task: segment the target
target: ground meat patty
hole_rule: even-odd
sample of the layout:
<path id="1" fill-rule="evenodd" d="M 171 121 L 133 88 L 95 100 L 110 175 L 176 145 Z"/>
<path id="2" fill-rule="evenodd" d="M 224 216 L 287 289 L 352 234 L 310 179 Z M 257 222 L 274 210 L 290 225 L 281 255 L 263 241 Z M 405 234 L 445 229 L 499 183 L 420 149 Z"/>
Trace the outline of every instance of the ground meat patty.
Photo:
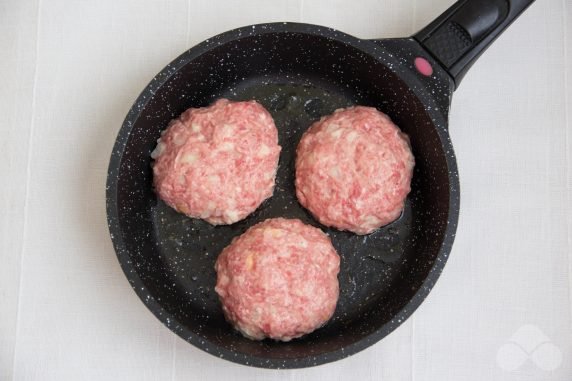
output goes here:
<path id="1" fill-rule="evenodd" d="M 303 136 L 297 149 L 296 168 L 296 193 L 301 204 L 305 207 L 324 225 L 361 234 L 367 234 L 399 217 L 410 187 L 414 164 L 408 138 L 386 115 L 371 107 L 356 106 L 345 109 L 340 109 L 314 123 Z"/>
<path id="2" fill-rule="evenodd" d="M 222 303 L 224 313 L 228 321 L 246 337 L 259 340 L 266 338 L 287 341 L 311 332 L 322 325 L 332 316 L 338 299 L 339 289 L 337 275 L 339 271 L 340 259 L 326 234 L 320 230 L 294 219 L 275 218 L 266 220 L 252 227 L 240 236 L 234 239 L 230 245 L 223 250 L 216 262 L 217 279 L 216 290 Z"/>
<path id="3" fill-rule="evenodd" d="M 159 140 L 156 148 L 151 155 L 155 160 L 153 167 L 155 189 L 159 196 L 169 205 L 178 211 L 191 217 L 204 219 L 212 224 L 231 224 L 244 218 L 254 211 L 263 201 L 272 195 L 280 150 L 277 131 L 272 117 L 261 105 L 254 101 L 242 102 L 232 102 L 221 98 L 209 107 L 188 109 L 179 118 L 172 121 Z"/>

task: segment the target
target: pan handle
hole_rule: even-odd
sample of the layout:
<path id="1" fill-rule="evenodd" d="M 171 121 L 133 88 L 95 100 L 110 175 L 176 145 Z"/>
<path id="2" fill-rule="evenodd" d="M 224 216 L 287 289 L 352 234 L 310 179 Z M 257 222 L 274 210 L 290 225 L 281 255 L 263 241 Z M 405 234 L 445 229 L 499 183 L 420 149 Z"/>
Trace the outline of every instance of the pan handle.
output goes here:
<path id="1" fill-rule="evenodd" d="M 453 79 L 456 89 L 470 67 L 488 47 L 534 0 L 460 0 L 455 3 L 434 21 L 413 36 L 436 60 L 440 62 Z"/>

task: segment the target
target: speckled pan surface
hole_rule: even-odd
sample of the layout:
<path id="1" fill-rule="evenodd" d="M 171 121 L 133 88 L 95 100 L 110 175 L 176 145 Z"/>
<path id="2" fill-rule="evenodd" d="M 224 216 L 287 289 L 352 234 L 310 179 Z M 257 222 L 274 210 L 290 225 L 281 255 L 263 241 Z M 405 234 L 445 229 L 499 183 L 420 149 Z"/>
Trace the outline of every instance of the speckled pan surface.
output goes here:
<path id="1" fill-rule="evenodd" d="M 121 265 L 130 283 L 143 302 L 168 328 L 193 345 L 216 356 L 246 365 L 270 368 L 295 368 L 312 366 L 344 358 L 377 342 L 406 320 L 426 297 L 442 270 L 451 248 L 458 218 L 459 186 L 454 155 L 447 131 L 447 113 L 453 86 L 449 77 L 432 61 L 434 72 L 430 78 L 415 72 L 413 61 L 419 55 L 430 58 L 412 39 L 362 40 L 328 28 L 304 24 L 278 23 L 245 27 L 216 36 L 182 54 L 153 79 L 131 108 L 119 133 L 110 162 L 107 187 L 107 209 L 110 232 Z M 205 106 L 221 96 L 235 100 L 256 99 L 271 112 L 279 131 L 279 143 L 282 147 L 275 194 L 247 219 L 229 226 L 213 226 L 177 213 L 158 200 L 152 188 L 151 153 L 162 130 L 170 120 L 189 107 Z M 217 255 L 232 239 L 254 224 L 270 217 L 298 218 L 327 232 L 341 257 L 340 298 L 334 317 L 327 325 L 311 334 L 287 343 L 266 340 L 258 342 L 245 339 L 225 321 L 214 288 L 216 277 L 214 266 Z M 302 133 L 320 116 L 353 104 L 373 106 L 387 114 L 410 136 L 416 163 L 411 192 L 403 214 L 398 220 L 368 236 L 360 236 L 323 227 L 298 204 L 294 189 L 294 166 L 295 150 Z"/>

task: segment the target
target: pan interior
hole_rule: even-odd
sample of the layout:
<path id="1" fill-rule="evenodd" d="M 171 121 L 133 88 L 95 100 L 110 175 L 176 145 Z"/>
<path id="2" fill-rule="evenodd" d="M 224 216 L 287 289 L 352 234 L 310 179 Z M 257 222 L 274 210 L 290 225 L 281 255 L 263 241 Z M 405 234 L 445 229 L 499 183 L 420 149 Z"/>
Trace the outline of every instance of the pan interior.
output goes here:
<path id="1" fill-rule="evenodd" d="M 445 154 L 434 126 L 420 101 L 393 72 L 373 57 L 350 45 L 323 36 L 299 33 L 268 33 L 245 37 L 218 45 L 186 63 L 156 91 L 132 125 L 120 163 L 117 197 L 119 226 L 129 259 L 129 267 L 144 284 L 144 291 L 139 293 L 144 301 L 154 300 L 163 307 L 163 312 L 151 308 L 170 328 L 192 342 L 192 336 L 206 342 L 211 351 L 248 357 L 255 357 L 276 361 L 320 356 L 355 343 L 390 325 L 399 325 L 392 318 L 413 298 L 427 277 L 441 247 L 448 218 L 449 182 Z M 213 226 L 177 213 L 158 200 L 153 190 L 150 154 L 167 123 L 187 108 L 205 106 L 221 97 L 238 100 L 256 99 L 271 112 L 279 131 L 279 142 L 282 148 L 275 192 L 257 211 L 246 219 L 230 226 Z M 258 342 L 245 339 L 225 322 L 214 288 L 216 277 L 213 264 L 221 250 L 249 227 L 265 219 L 279 216 L 296 218 L 321 228 L 329 234 L 341 257 L 340 299 L 333 319 L 322 328 L 307 336 L 285 343 L 266 340 Z M 294 163 L 296 146 L 303 132 L 321 116 L 354 104 L 373 106 L 389 115 L 410 137 L 416 161 L 412 190 L 401 218 L 368 236 L 360 236 L 320 226 L 297 202 L 294 190 Z M 169 319 L 159 315 L 167 312 Z"/>

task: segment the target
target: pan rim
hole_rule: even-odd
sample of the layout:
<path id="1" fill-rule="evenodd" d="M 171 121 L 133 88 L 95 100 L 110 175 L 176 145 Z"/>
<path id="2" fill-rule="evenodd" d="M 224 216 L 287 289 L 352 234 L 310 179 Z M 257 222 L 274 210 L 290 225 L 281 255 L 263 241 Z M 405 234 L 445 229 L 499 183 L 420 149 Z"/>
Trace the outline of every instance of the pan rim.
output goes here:
<path id="1" fill-rule="evenodd" d="M 108 226 L 112 242 L 120 265 L 129 283 L 143 303 L 166 327 L 197 348 L 211 354 L 239 364 L 271 369 L 284 368 L 294 369 L 320 365 L 348 357 L 374 344 L 392 332 L 413 314 L 429 294 L 443 270 L 452 248 L 458 222 L 460 201 L 458 171 L 455 156 L 447 127 L 447 116 L 438 111 L 434 100 L 426 91 L 420 80 L 413 76 L 404 76 L 406 68 L 401 68 L 397 59 L 390 55 L 372 40 L 360 39 L 334 29 L 311 24 L 284 22 L 276 22 L 246 26 L 225 32 L 208 39 L 191 48 L 176 58 L 157 74 L 144 89 L 131 107 L 117 135 L 109 163 L 106 187 L 106 205 Z M 281 359 L 272 359 L 243 354 L 226 349 L 194 333 L 178 322 L 174 316 L 166 311 L 158 301 L 148 293 L 144 283 L 132 263 L 122 235 L 119 219 L 117 190 L 122 159 L 132 128 L 147 104 L 158 90 L 181 68 L 199 56 L 223 44 L 242 38 L 276 32 L 281 33 L 298 33 L 316 35 L 336 40 L 353 47 L 376 59 L 395 62 L 390 69 L 406 83 L 417 97 L 426 100 L 426 104 L 432 107 L 425 109 L 434 122 L 434 126 L 444 148 L 449 180 L 449 207 L 447 224 L 439 251 L 426 278 L 408 303 L 394 315 L 393 319 L 368 335 L 340 349 L 308 357 Z"/>

